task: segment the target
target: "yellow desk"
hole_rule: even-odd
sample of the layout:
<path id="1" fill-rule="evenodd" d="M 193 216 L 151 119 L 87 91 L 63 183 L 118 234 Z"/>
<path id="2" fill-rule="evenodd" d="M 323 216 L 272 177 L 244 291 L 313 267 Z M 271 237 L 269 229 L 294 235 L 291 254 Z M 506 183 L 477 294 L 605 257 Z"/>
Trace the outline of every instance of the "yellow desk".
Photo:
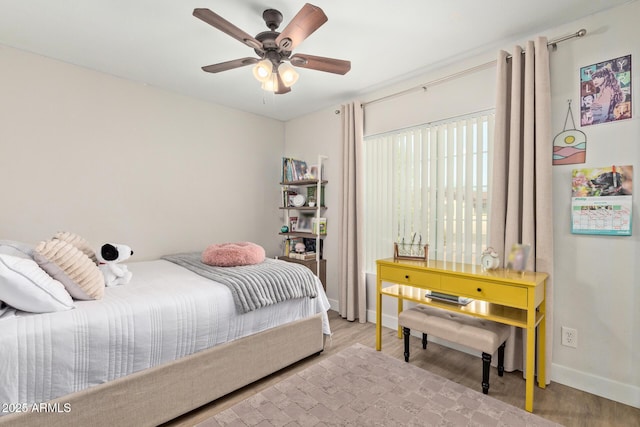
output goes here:
<path id="1" fill-rule="evenodd" d="M 504 269 L 484 271 L 481 266 L 441 261 L 397 260 L 390 258 L 377 261 L 376 328 L 376 349 L 381 350 L 382 295 L 398 298 L 398 313 L 402 312 L 404 300 L 429 305 L 494 321 L 526 329 L 527 333 L 526 346 L 526 389 L 525 410 L 533 412 L 533 403 L 536 350 L 536 326 L 538 330 L 537 354 L 538 366 L 538 386 L 545 389 L 545 338 L 546 334 L 545 317 L 545 288 L 548 274 L 538 272 L 515 272 Z M 426 296 L 426 289 L 471 298 L 475 300 L 465 306 L 433 300 Z M 394 285 L 382 288 L 383 281 Z M 398 336 L 401 337 L 401 331 L 398 327 Z"/>

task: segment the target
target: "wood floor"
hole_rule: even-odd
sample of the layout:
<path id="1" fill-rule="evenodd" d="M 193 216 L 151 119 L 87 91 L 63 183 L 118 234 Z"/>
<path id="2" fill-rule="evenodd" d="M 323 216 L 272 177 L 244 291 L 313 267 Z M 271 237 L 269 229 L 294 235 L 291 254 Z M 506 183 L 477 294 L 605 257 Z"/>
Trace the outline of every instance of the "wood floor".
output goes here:
<path id="1" fill-rule="evenodd" d="M 552 383 L 545 389 L 535 388 L 534 413 L 540 416 L 568 427 L 575 426 L 591 426 L 640 427 L 640 409 L 625 405 L 556 383 Z M 329 311 L 329 317 L 333 335 L 321 356 L 313 356 L 251 385 L 202 407 L 164 425 L 165 427 L 192 426 L 299 371 L 314 363 L 327 355 L 333 354 L 356 343 L 375 348 L 375 324 L 368 323 L 349 322 L 343 319 L 334 311 Z M 480 390 L 482 363 L 480 358 L 430 342 L 427 350 L 423 350 L 419 338 L 413 337 L 410 363 L 471 388 Z M 524 407 L 524 381 L 520 372 L 505 373 L 503 377 L 499 377 L 494 367 L 490 374 L 490 396 L 518 407 Z M 399 359 L 403 360 L 403 343 L 394 330 L 383 328 L 383 353 Z"/>

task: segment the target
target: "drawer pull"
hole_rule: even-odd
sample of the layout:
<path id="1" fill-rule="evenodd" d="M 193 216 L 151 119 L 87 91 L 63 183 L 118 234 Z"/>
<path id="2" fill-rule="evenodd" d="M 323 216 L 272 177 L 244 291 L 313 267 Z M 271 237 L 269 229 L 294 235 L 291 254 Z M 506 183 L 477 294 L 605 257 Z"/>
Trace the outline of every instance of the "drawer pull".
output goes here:
<path id="1" fill-rule="evenodd" d="M 482 289 L 478 287 L 477 290 L 478 292 L 482 292 Z"/>
<path id="2" fill-rule="evenodd" d="M 409 279 L 409 275 L 405 275 L 405 279 Z"/>

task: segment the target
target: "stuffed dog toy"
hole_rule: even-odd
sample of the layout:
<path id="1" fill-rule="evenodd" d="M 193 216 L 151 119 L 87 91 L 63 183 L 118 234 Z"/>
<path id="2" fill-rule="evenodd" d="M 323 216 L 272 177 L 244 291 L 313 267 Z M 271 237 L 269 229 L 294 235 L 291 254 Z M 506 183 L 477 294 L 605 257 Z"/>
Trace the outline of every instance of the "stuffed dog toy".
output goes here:
<path id="1" fill-rule="evenodd" d="M 96 254 L 99 267 L 104 276 L 106 286 L 115 286 L 129 283 L 132 277 L 132 273 L 128 269 L 126 265 L 117 264 L 131 257 L 134 253 L 129 246 L 118 244 L 113 244 L 105 243 Z"/>

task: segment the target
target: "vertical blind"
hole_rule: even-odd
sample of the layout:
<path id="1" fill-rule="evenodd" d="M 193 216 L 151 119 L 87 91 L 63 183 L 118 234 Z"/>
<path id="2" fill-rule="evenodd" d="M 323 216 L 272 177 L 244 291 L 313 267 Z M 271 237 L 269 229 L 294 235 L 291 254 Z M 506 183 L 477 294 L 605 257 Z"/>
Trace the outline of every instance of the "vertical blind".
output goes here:
<path id="1" fill-rule="evenodd" d="M 488 175 L 494 124 L 494 110 L 475 114 L 365 138 L 365 182 L 365 267 L 367 272 L 375 272 L 375 259 L 393 256 L 393 243 L 420 246 L 429 243 L 429 258 L 469 263 L 477 263 L 486 242 L 487 231 Z"/>

